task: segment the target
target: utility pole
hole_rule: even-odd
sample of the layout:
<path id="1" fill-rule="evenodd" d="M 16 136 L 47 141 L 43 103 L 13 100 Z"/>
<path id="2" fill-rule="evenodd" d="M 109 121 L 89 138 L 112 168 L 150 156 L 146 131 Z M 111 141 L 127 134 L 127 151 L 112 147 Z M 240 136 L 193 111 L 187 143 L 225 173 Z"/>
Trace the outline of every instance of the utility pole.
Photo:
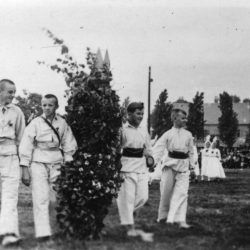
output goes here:
<path id="1" fill-rule="evenodd" d="M 150 134 L 151 121 L 150 120 L 150 110 L 151 104 L 150 106 L 151 98 L 151 83 L 153 80 L 151 77 L 151 66 L 149 66 L 148 82 L 148 133 Z"/>

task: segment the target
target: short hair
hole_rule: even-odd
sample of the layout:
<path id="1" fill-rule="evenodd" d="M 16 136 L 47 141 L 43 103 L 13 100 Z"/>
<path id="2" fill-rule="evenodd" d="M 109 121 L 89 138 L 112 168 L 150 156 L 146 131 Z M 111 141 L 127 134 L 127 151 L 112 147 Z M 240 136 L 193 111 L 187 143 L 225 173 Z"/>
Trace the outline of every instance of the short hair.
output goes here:
<path id="1" fill-rule="evenodd" d="M 0 88 L 2 91 L 5 86 L 5 83 L 8 83 L 12 85 L 14 85 L 16 84 L 12 81 L 8 79 L 1 79 L 0 82 Z"/>
<path id="2" fill-rule="evenodd" d="M 174 121 L 179 113 L 183 113 L 184 115 L 188 115 L 187 114 L 184 110 L 180 109 L 173 109 L 171 113 L 171 117 L 172 123 Z"/>
<path id="3" fill-rule="evenodd" d="M 143 108 L 144 110 L 144 103 L 140 102 L 133 102 L 129 104 L 127 108 L 127 112 L 130 113 L 132 113 L 136 111 L 136 109 L 142 110 Z"/>
<path id="4" fill-rule="evenodd" d="M 51 99 L 49 98 L 54 98 L 56 102 L 55 103 L 58 108 L 59 104 L 58 99 L 55 95 L 51 94 L 47 94 L 43 96 L 45 97 L 43 98 Z"/>

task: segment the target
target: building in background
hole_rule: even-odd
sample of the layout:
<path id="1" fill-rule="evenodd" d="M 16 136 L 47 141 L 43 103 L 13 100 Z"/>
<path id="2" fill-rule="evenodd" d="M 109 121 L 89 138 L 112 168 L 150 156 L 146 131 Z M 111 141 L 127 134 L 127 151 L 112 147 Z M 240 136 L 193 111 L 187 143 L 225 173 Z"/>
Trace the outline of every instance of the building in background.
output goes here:
<path id="1" fill-rule="evenodd" d="M 238 138 L 234 146 L 238 146 L 245 143 L 247 138 L 249 134 L 250 122 L 250 104 L 248 103 L 234 103 L 233 106 L 234 111 L 237 113 L 237 118 L 239 123 L 238 128 Z M 205 136 L 209 134 L 211 135 L 215 135 L 219 137 L 218 122 L 219 117 L 221 116 L 221 112 L 218 103 L 205 103 L 204 106 L 204 132 Z"/>
<path id="2" fill-rule="evenodd" d="M 234 103 L 233 106 L 234 111 L 237 113 L 237 118 L 239 123 L 238 128 L 238 137 L 236 143 L 233 145 L 236 147 L 248 142 L 249 146 L 250 144 L 250 110 L 250 103 L 248 102 L 246 103 Z M 221 115 L 221 111 L 218 103 L 204 103 L 204 139 L 207 134 L 213 135 L 219 138 L 218 121 L 218 120 Z M 184 107 L 188 112 L 189 103 L 181 103 L 182 107 L 183 108 Z M 203 141 L 198 141 L 198 145 L 199 147 L 203 147 Z M 223 146 L 223 143 L 220 144 Z"/>

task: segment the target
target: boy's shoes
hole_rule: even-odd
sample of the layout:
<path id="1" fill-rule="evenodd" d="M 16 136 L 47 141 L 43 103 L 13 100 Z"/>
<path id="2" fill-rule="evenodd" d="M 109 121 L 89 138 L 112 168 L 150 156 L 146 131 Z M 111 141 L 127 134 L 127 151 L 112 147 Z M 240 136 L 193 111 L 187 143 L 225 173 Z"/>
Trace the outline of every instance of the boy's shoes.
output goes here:
<path id="1" fill-rule="evenodd" d="M 137 235 L 139 235 L 143 241 L 148 242 L 153 242 L 153 238 L 154 234 L 153 233 L 149 233 L 145 232 L 142 230 L 135 230 L 137 231 Z"/>
<path id="2" fill-rule="evenodd" d="M 161 224 L 166 224 L 167 218 L 163 218 L 159 220 L 157 218 L 156 223 Z"/>
<path id="3" fill-rule="evenodd" d="M 17 245 L 20 239 L 19 237 L 18 237 L 14 234 L 8 234 L 4 236 L 3 237 L 2 242 L 2 246 L 8 246 Z"/>
<path id="4" fill-rule="evenodd" d="M 37 237 L 37 241 L 41 243 L 43 242 L 47 242 L 47 241 L 51 240 L 51 236 L 44 236 L 42 237 Z"/>
<path id="5" fill-rule="evenodd" d="M 131 237 L 135 237 L 140 236 L 143 241 L 148 242 L 153 242 L 153 233 L 149 233 L 142 231 L 144 230 L 136 229 L 131 229 L 127 231 L 127 236 Z"/>
<path id="6" fill-rule="evenodd" d="M 178 224 L 180 228 L 184 229 L 188 229 L 192 227 L 192 226 L 188 224 L 185 222 L 179 222 Z"/>
<path id="7" fill-rule="evenodd" d="M 54 245 L 54 241 L 53 241 L 51 236 L 45 236 L 43 237 L 38 237 L 37 240 L 38 247 L 40 247 L 42 249 L 49 249 Z"/>
<path id="8" fill-rule="evenodd" d="M 127 232 L 127 236 L 132 237 L 134 237 L 139 236 L 139 235 L 136 229 L 132 228 L 134 229 L 129 229 Z"/>

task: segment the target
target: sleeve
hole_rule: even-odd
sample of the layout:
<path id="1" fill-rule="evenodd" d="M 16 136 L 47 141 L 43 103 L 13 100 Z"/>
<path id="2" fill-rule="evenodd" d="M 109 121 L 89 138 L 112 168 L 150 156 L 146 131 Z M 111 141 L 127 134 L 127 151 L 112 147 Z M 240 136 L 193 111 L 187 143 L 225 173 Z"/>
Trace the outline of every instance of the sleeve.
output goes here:
<path id="1" fill-rule="evenodd" d="M 15 129 L 16 143 L 18 147 L 20 143 L 25 129 L 25 120 L 23 112 L 20 109 L 17 116 L 17 117 Z"/>
<path id="2" fill-rule="evenodd" d="M 146 132 L 145 143 L 145 148 L 144 152 L 145 156 L 146 156 L 150 155 L 151 157 L 152 153 L 152 149 L 150 137 L 148 132 L 146 130 L 145 134 Z"/>
<path id="3" fill-rule="evenodd" d="M 31 122 L 26 128 L 24 132 L 23 136 L 20 143 L 19 150 L 20 161 L 20 165 L 29 166 L 30 166 L 31 161 L 34 147 L 34 143 L 36 135 L 36 126 L 34 122 Z"/>
<path id="4" fill-rule="evenodd" d="M 198 147 L 194 146 L 194 162 L 197 162 L 198 160 L 198 153 L 197 148 Z"/>
<path id="5" fill-rule="evenodd" d="M 168 136 L 167 132 L 163 134 L 159 139 L 154 146 L 152 152 L 153 150 L 153 157 L 155 161 L 156 164 L 160 161 L 164 153 L 165 148 L 166 150 L 167 140 L 167 134 Z"/>
<path id="6" fill-rule="evenodd" d="M 188 150 L 190 165 L 190 169 L 194 169 L 195 168 L 194 157 L 194 147 L 192 135 L 190 134 L 188 146 Z"/>
<path id="7" fill-rule="evenodd" d="M 63 134 L 61 143 L 62 149 L 64 153 L 64 161 L 72 161 L 73 159 L 73 154 L 76 152 L 77 148 L 77 143 L 75 138 L 69 125 L 65 122 L 66 123 L 65 126 L 64 132 Z"/>

